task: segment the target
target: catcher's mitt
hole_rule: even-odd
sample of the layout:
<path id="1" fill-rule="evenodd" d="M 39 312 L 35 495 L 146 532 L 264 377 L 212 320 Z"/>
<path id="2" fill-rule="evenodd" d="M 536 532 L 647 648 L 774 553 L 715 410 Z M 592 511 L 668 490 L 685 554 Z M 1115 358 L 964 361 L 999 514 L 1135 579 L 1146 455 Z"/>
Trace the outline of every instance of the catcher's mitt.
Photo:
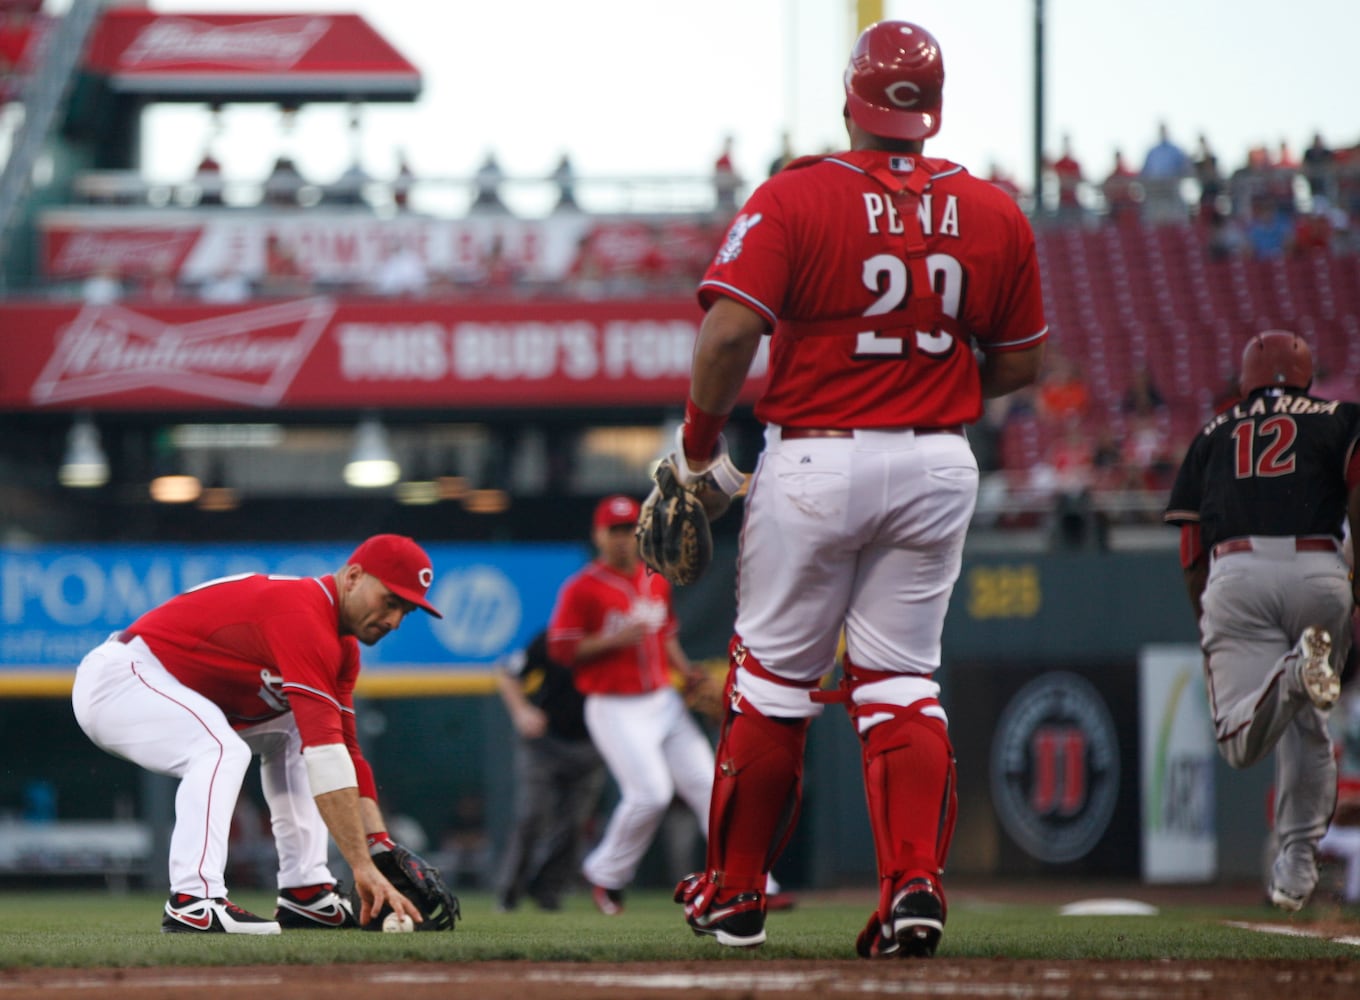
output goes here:
<path id="1" fill-rule="evenodd" d="M 723 721 L 726 708 L 725 687 L 724 683 L 704 669 L 698 668 L 686 675 L 683 696 L 688 707 L 706 718 L 718 723 Z"/>
<path id="2" fill-rule="evenodd" d="M 374 863 L 380 872 L 420 910 L 424 920 L 415 926 L 418 931 L 443 930 L 455 931 L 455 925 L 461 914 L 459 901 L 445 885 L 438 869 L 407 848 L 397 845 L 390 850 L 379 852 L 373 856 Z M 363 928 L 367 930 L 380 931 L 384 917 L 393 911 L 385 904 L 380 910 Z M 352 898 L 353 911 L 356 915 L 360 913 L 360 904 L 356 893 Z"/>
<path id="3" fill-rule="evenodd" d="M 669 456 L 658 467 L 654 475 L 656 485 L 641 507 L 636 534 L 640 556 L 646 565 L 675 585 L 687 585 L 699 579 L 712 560 L 712 536 L 708 518 L 697 496 L 680 485 L 676 472 L 674 458 Z"/>

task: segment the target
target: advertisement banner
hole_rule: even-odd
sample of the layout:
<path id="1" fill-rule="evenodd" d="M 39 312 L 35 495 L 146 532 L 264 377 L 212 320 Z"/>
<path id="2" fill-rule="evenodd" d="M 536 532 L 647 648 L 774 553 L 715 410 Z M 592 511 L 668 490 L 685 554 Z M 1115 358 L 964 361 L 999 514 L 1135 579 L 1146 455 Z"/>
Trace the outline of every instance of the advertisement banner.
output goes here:
<path id="1" fill-rule="evenodd" d="M 185 590 L 220 577 L 252 572 L 304 577 L 326 575 L 343 566 L 354 544 L 185 545 L 181 544 L 0 547 L 0 695 L 68 693 L 74 668 L 88 651 L 150 609 Z M 398 630 L 363 652 L 365 693 L 411 694 L 465 691 L 487 686 L 488 670 L 503 656 L 524 644 L 546 624 L 561 583 L 585 563 L 589 553 L 578 544 L 490 545 L 426 544 L 436 575 L 428 597 L 444 616 L 442 620 L 418 611 L 407 616 Z"/>
<path id="2" fill-rule="evenodd" d="M 514 304 L 356 301 L 318 297 L 231 307 L 199 305 L 0 305 L 0 327 L 12 334 L 0 339 L 0 409 L 77 409 L 202 411 L 206 408 L 440 408 L 682 405 L 687 392 L 694 343 L 703 313 L 691 299 L 612 302 L 537 301 Z M 758 353 L 740 398 L 749 402 L 762 391 L 768 359 L 766 339 Z"/>
<path id="3" fill-rule="evenodd" d="M 232 211 L 221 213 L 169 209 L 105 211 L 60 207 L 39 216 L 43 276 L 55 281 L 79 279 L 101 270 L 114 269 L 123 280 L 166 275 L 191 286 L 231 272 L 259 282 L 268 274 L 270 257 L 285 253 L 301 277 L 312 282 L 369 289 L 386 261 L 398 254 L 408 257 L 429 276 L 471 293 L 509 279 L 525 285 L 576 280 L 586 288 L 593 282 L 631 277 L 683 277 L 684 286 L 693 287 L 723 240 L 722 222 L 705 223 L 689 218 L 646 220 L 598 218 L 572 213 L 541 219 L 521 219 L 506 215 L 453 219 L 411 215 L 392 218 L 320 208 L 301 212 Z"/>
<path id="4" fill-rule="evenodd" d="M 1196 645 L 1146 646 L 1140 658 L 1141 785 L 1143 794 L 1142 827 L 1142 878 L 1148 882 L 1208 882 L 1217 876 L 1217 838 L 1214 777 L 1216 753 L 1203 680 L 1203 654 Z"/>
<path id="5" fill-rule="evenodd" d="M 276 95 L 320 97 L 343 93 L 349 100 L 376 99 L 412 100 L 421 92 L 419 71 L 358 14 L 297 15 L 175 14 L 121 8 L 103 13 L 87 49 L 86 69 L 109 80 L 115 91 L 151 93 L 162 99 L 210 96 L 260 100 Z"/>

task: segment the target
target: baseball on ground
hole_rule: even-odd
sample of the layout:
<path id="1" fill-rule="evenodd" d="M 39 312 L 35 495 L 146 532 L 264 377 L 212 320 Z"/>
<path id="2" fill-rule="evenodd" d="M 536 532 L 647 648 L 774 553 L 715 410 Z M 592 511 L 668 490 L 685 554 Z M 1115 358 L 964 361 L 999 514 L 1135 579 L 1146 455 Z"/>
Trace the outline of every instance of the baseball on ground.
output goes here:
<path id="1" fill-rule="evenodd" d="M 409 915 L 392 912 L 385 917 L 382 924 L 383 932 L 401 933 L 414 931 L 414 922 Z"/>

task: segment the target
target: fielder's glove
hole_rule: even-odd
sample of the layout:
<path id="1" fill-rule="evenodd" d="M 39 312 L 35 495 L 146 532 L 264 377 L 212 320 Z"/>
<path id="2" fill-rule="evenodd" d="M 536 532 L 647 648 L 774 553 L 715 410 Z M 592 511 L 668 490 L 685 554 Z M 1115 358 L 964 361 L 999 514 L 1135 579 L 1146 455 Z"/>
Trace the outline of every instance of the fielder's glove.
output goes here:
<path id="1" fill-rule="evenodd" d="M 683 696 L 687 707 L 708 719 L 718 723 L 723 721 L 726 709 L 725 684 L 703 668 L 697 668 L 686 676 Z"/>
<path id="2" fill-rule="evenodd" d="M 418 931 L 439 930 L 455 930 L 455 924 L 461 915 L 459 900 L 446 886 L 437 868 L 401 845 L 396 845 L 391 849 L 374 854 L 372 860 L 380 872 L 420 910 L 424 920 L 415 926 Z M 380 910 L 362 929 L 381 931 L 383 918 L 393 911 L 385 903 Z M 356 915 L 361 911 L 356 892 L 352 904 Z"/>
<path id="3" fill-rule="evenodd" d="M 654 474 L 655 486 L 641 507 L 637 531 L 639 553 L 645 564 L 675 585 L 687 585 L 699 579 L 712 560 L 712 538 L 710 523 L 727 511 L 732 499 L 746 486 L 746 478 L 732 463 L 721 438 L 718 454 L 702 470 L 692 471 L 683 456 L 683 426 L 677 430 L 677 450 L 662 461 Z"/>

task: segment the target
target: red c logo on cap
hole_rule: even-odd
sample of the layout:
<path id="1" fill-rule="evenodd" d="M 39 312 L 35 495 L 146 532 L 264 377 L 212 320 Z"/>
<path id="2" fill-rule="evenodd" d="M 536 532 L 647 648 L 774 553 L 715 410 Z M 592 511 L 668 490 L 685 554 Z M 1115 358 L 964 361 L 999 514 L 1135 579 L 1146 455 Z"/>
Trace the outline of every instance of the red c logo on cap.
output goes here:
<path id="1" fill-rule="evenodd" d="M 433 573 L 431 568 L 425 567 L 418 572 L 418 579 L 422 587 L 428 589 L 432 582 L 433 578 Z"/>

